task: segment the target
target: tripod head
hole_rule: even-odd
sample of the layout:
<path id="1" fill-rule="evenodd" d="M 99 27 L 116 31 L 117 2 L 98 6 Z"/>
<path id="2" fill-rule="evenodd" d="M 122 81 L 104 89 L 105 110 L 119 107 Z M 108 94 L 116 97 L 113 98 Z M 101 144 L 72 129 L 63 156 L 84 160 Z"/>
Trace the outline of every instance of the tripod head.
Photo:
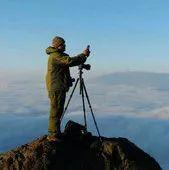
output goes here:
<path id="1" fill-rule="evenodd" d="M 89 64 L 82 64 L 78 66 L 79 68 L 79 70 L 84 70 L 82 69 L 90 70 L 91 69 L 91 65 Z"/>

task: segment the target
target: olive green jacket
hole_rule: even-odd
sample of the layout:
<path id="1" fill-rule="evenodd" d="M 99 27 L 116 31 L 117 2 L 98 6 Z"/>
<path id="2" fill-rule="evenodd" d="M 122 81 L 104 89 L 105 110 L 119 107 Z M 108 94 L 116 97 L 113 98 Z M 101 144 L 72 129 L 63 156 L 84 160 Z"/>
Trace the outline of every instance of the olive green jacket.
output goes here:
<path id="1" fill-rule="evenodd" d="M 69 57 L 69 55 L 68 54 L 59 52 L 56 48 L 50 46 L 46 49 L 46 53 L 49 55 L 48 62 L 46 78 L 46 86 L 48 91 L 50 91 L 63 90 L 68 91 L 71 83 L 71 80 L 69 67 L 76 66 L 82 64 L 86 61 L 86 58 L 84 54 L 80 54 L 74 57 Z"/>

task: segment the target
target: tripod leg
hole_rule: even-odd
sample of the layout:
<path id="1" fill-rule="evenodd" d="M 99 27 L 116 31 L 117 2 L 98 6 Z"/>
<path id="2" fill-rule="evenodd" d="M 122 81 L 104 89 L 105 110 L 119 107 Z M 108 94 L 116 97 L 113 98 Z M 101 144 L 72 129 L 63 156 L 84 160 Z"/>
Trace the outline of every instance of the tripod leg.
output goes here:
<path id="1" fill-rule="evenodd" d="M 69 104 L 74 92 L 79 80 L 79 77 L 76 81 L 75 85 L 72 91 L 66 106 L 62 115 L 61 120 L 61 122 L 63 118 L 67 109 Z"/>
<path id="2" fill-rule="evenodd" d="M 83 83 L 83 79 L 82 79 L 80 87 L 81 89 L 80 88 L 80 93 L 82 96 L 82 102 L 83 106 L 84 118 L 85 128 L 87 131 L 87 125 L 86 112 L 85 106 L 84 95 L 84 91 L 82 81 Z"/>
<path id="3" fill-rule="evenodd" d="M 85 93 L 88 103 L 89 107 L 91 111 L 91 112 L 94 122 L 98 135 L 101 143 L 102 143 L 102 140 L 99 130 L 95 117 L 93 111 L 89 98 L 85 85 L 84 80 L 82 80 L 82 85 L 84 89 Z"/>

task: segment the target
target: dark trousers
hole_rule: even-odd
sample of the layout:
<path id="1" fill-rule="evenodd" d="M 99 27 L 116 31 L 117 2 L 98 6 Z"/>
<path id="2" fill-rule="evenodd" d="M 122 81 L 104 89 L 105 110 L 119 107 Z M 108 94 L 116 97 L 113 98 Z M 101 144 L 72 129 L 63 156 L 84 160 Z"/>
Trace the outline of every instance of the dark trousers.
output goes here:
<path id="1" fill-rule="evenodd" d="M 60 120 L 63 113 L 65 100 L 66 96 L 66 91 L 60 90 L 56 90 L 58 91 L 49 91 L 48 95 L 50 100 L 50 111 L 49 122 L 48 131 L 50 134 L 54 134 L 57 133 L 58 127 L 58 125 L 60 129 Z"/>

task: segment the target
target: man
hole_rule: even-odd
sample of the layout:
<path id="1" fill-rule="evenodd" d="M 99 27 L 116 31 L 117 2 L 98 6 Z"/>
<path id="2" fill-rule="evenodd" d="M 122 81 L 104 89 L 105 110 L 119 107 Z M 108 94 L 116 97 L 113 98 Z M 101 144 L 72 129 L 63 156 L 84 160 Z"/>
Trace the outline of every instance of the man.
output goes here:
<path id="1" fill-rule="evenodd" d="M 47 71 L 46 78 L 46 83 L 48 94 L 48 96 L 50 100 L 50 110 L 49 123 L 48 130 L 49 134 L 48 136 L 48 140 L 52 141 L 56 141 L 61 135 L 60 125 L 61 123 L 60 119 L 61 119 L 63 113 L 65 100 L 66 96 L 66 93 L 72 85 L 72 80 L 70 76 L 70 72 L 69 67 L 76 66 L 77 66 L 84 63 L 89 55 L 90 55 L 90 53 L 89 49 L 85 49 L 82 53 L 74 57 L 69 57 L 69 55 L 63 52 L 66 50 L 65 40 L 62 38 L 57 36 L 53 39 L 52 44 L 52 46 L 50 46 L 46 49 L 46 53 L 49 55 Z"/>

